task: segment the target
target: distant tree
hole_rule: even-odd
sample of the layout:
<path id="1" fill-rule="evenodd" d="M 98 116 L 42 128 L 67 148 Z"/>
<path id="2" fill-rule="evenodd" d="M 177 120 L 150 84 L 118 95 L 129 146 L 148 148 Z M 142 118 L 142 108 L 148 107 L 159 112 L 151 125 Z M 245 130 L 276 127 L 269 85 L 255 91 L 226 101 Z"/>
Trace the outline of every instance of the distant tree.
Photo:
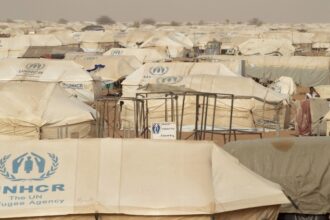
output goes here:
<path id="1" fill-rule="evenodd" d="M 261 26 L 263 23 L 264 22 L 257 18 L 253 18 L 249 20 L 248 23 L 250 25 Z"/>
<path id="2" fill-rule="evenodd" d="M 156 21 L 152 18 L 146 18 L 142 20 L 141 23 L 141 24 L 150 25 L 155 25 L 156 23 Z"/>
<path id="3" fill-rule="evenodd" d="M 297 31 L 302 33 L 306 33 L 308 31 L 305 29 L 297 29 Z"/>
<path id="4" fill-rule="evenodd" d="M 42 24 L 44 22 L 40 20 L 35 21 L 39 24 Z"/>
<path id="5" fill-rule="evenodd" d="M 57 22 L 57 23 L 62 24 L 67 24 L 68 22 L 69 21 L 63 18 L 60 18 Z"/>
<path id="6" fill-rule="evenodd" d="M 14 20 L 13 20 L 9 18 L 5 20 L 7 21 L 5 22 L 10 23 L 14 23 Z"/>
<path id="7" fill-rule="evenodd" d="M 113 19 L 107 16 L 103 15 L 101 16 L 100 17 L 96 19 L 97 24 L 102 25 L 112 25 L 116 23 Z"/>
<path id="8" fill-rule="evenodd" d="M 230 24 L 230 20 L 228 19 L 226 19 L 225 22 L 226 24 Z"/>
<path id="9" fill-rule="evenodd" d="M 243 22 L 241 21 L 237 21 L 237 24 L 243 24 Z"/>
<path id="10" fill-rule="evenodd" d="M 100 25 L 88 25 L 84 27 L 80 30 L 83 31 L 105 31 L 104 27 Z"/>
<path id="11" fill-rule="evenodd" d="M 140 22 L 139 21 L 135 21 L 132 25 L 132 27 L 139 28 L 140 26 Z"/>
<path id="12" fill-rule="evenodd" d="M 205 21 L 204 20 L 200 20 L 198 23 L 198 25 L 205 25 Z"/>
<path id="13" fill-rule="evenodd" d="M 180 26 L 182 24 L 179 22 L 175 21 L 171 21 L 170 25 L 173 26 Z"/>
<path id="14" fill-rule="evenodd" d="M 186 24 L 187 26 L 191 26 L 194 25 L 190 22 L 187 22 Z"/>

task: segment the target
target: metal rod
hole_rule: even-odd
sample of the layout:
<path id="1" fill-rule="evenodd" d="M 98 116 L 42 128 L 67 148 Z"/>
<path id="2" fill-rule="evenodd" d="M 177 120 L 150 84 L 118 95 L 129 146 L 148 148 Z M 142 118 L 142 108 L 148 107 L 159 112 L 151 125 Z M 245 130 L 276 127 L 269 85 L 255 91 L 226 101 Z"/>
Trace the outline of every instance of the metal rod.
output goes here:
<path id="1" fill-rule="evenodd" d="M 148 99 L 146 99 L 146 133 L 145 132 L 146 136 L 144 136 L 144 138 L 148 138 L 149 136 L 149 112 Z M 146 98 L 148 97 L 148 94 L 146 94 Z"/>
<path id="2" fill-rule="evenodd" d="M 211 140 L 213 140 L 214 132 L 215 123 L 216 111 L 217 99 L 217 95 L 215 95 L 214 98 L 213 114 L 212 123 L 212 127 Z"/>
<path id="3" fill-rule="evenodd" d="M 142 126 L 143 126 L 141 130 L 141 133 L 142 131 L 144 135 L 145 129 L 146 117 L 146 113 L 145 102 L 143 101 L 141 101 L 142 109 L 142 113 L 141 111 L 142 116 L 142 120 L 143 124 Z"/>
<path id="4" fill-rule="evenodd" d="M 174 105 L 173 94 L 171 94 L 171 122 L 174 122 Z"/>
<path id="5" fill-rule="evenodd" d="M 179 135 L 178 133 L 179 131 L 178 127 L 179 129 L 179 116 L 178 101 L 178 97 L 176 94 L 175 98 L 176 116 L 176 121 L 175 119 L 176 123 L 176 139 L 178 139 Z"/>
<path id="6" fill-rule="evenodd" d="M 137 101 L 135 101 L 137 100 L 133 101 L 134 109 L 134 120 L 135 134 L 136 139 L 138 136 L 138 126 L 139 110 L 139 106 Z"/>
<path id="7" fill-rule="evenodd" d="M 208 111 L 209 96 L 208 94 L 206 97 L 205 116 L 204 124 L 203 135 L 203 140 L 205 140 L 206 132 L 207 121 Z"/>
<path id="8" fill-rule="evenodd" d="M 168 109 L 167 106 L 168 108 L 167 103 L 167 94 L 165 94 L 165 120 L 167 123 L 168 119 Z"/>
<path id="9" fill-rule="evenodd" d="M 182 134 L 183 122 L 184 114 L 185 102 L 186 94 L 185 95 L 184 93 L 183 98 L 182 104 L 181 109 L 182 107 L 181 111 L 181 115 L 180 130 L 180 140 L 182 138 Z"/>
<path id="10" fill-rule="evenodd" d="M 232 95 L 231 98 L 231 108 L 230 117 L 229 132 L 229 143 L 231 140 L 232 132 L 232 128 L 233 114 L 234 99 L 234 95 Z"/>
<path id="11" fill-rule="evenodd" d="M 203 95 L 202 109 L 201 120 L 199 130 L 199 140 L 203 139 L 202 138 L 203 128 L 205 116 L 204 117 L 205 111 L 205 97 L 207 96 Z"/>
<path id="12" fill-rule="evenodd" d="M 114 112 L 113 127 L 113 133 L 112 137 L 114 138 L 115 136 L 116 126 L 117 112 L 117 103 L 118 105 L 117 101 L 115 101 L 114 106 L 115 110 L 114 108 Z M 110 114 L 107 115 L 110 116 Z M 109 104 L 108 107 L 109 109 Z M 109 120 L 110 122 L 110 117 Z"/>
<path id="13" fill-rule="evenodd" d="M 198 120 L 199 116 L 198 118 L 199 112 L 199 95 L 196 95 L 196 102 L 195 117 L 195 128 L 194 135 L 194 139 L 197 140 L 197 136 L 198 124 Z"/>

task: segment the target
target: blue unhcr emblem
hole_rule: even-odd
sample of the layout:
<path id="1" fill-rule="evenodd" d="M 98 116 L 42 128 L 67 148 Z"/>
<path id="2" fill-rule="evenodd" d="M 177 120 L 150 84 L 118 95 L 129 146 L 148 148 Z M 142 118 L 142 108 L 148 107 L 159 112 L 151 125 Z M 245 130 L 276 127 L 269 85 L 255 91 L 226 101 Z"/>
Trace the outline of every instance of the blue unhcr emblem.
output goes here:
<path id="1" fill-rule="evenodd" d="M 169 68 L 167 67 L 158 66 L 156 67 L 151 67 L 149 70 L 150 74 L 155 75 L 162 75 L 166 74 L 169 70 Z"/>
<path id="2" fill-rule="evenodd" d="M 6 178 L 12 181 L 20 181 L 33 180 L 38 181 L 46 179 L 55 174 L 55 173 L 58 168 L 59 164 L 58 157 L 54 154 L 48 153 L 48 157 L 50 158 L 51 162 L 51 166 L 49 170 L 45 171 L 46 165 L 46 159 L 39 155 L 35 153 L 31 152 L 32 153 L 25 153 L 19 156 L 11 161 L 11 169 L 7 169 L 7 161 L 11 158 L 11 154 L 3 156 L 0 160 L 0 174 Z M 30 176 L 35 176 L 30 178 L 21 178 L 19 174 L 22 174 Z"/>
<path id="3" fill-rule="evenodd" d="M 152 126 L 152 130 L 154 134 L 159 134 L 160 130 L 161 129 L 159 124 L 155 123 L 157 124 L 155 124 Z"/>

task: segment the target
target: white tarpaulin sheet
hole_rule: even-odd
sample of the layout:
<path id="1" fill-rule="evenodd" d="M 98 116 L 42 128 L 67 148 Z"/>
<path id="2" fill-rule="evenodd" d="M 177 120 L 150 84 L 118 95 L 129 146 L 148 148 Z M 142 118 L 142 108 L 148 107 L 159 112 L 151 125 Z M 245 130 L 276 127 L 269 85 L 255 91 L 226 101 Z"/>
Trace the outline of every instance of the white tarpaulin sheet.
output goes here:
<path id="1" fill-rule="evenodd" d="M 177 62 L 170 63 L 148 63 L 144 65 L 131 74 L 121 83 L 125 86 L 132 86 L 145 85 L 149 83 L 169 84 L 172 85 L 182 82 L 183 78 L 184 77 L 192 75 L 218 75 L 225 76 L 240 77 L 239 75 L 233 72 L 222 63 L 199 63 Z"/>
<path id="2" fill-rule="evenodd" d="M 80 138 L 88 136 L 89 128 L 87 131 L 83 131 L 85 127 L 83 124 L 91 124 L 94 120 L 95 110 L 75 98 L 73 98 L 58 85 L 54 83 L 49 83 L 31 82 L 27 81 L 21 82 L 9 81 L 11 82 L 0 82 L 0 102 L 2 103 L 0 107 L 0 135 L 25 137 L 34 138 L 54 138 L 56 135 L 56 128 L 63 126 L 67 127 L 69 133 L 74 131 L 68 128 L 75 124 L 77 127 L 75 131 Z M 54 131 L 52 135 L 48 132 L 52 127 Z"/>
<path id="3" fill-rule="evenodd" d="M 239 45 L 239 49 L 242 54 L 245 55 L 263 55 L 278 54 L 282 56 L 293 56 L 295 51 L 295 49 L 290 41 L 284 39 L 278 40 L 280 39 L 249 39 L 249 40 Z"/>
<path id="4" fill-rule="evenodd" d="M 135 56 L 141 63 L 152 62 L 156 62 L 168 60 L 169 58 L 168 54 L 161 50 L 158 50 L 154 48 L 113 48 L 103 54 L 103 55 L 118 56 Z"/>
<path id="5" fill-rule="evenodd" d="M 0 155 L 0 218 L 94 213 L 154 216 L 175 215 L 206 215 L 256 207 L 262 207 L 286 203 L 288 202 L 279 186 L 255 174 L 240 164 L 237 160 L 211 142 L 157 141 L 134 139 L 129 140 L 117 139 L 92 139 L 68 140 L 38 141 L 19 141 L 1 142 Z"/>

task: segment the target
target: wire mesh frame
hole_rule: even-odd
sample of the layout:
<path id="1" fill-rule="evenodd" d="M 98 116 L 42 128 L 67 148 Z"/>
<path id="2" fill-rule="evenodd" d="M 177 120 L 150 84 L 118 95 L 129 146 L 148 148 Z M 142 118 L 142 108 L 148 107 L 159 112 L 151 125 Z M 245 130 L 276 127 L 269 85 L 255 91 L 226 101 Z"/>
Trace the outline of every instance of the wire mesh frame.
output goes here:
<path id="1" fill-rule="evenodd" d="M 105 97 L 96 100 L 95 104 L 96 112 L 96 133 L 97 137 L 101 138 L 106 136 L 114 138 L 119 136 L 121 138 L 126 137 L 130 137 L 130 129 L 133 128 L 134 133 L 134 137 L 138 137 L 138 129 L 139 131 L 138 124 L 139 126 L 138 120 L 142 118 L 142 120 L 144 115 L 143 110 L 142 101 L 134 98 L 128 97 Z M 133 105 L 134 119 L 133 126 L 128 126 L 128 130 L 126 129 L 122 129 L 122 133 L 120 133 L 122 121 L 121 117 L 122 107 L 125 101 L 130 101 L 134 103 Z M 105 134 L 106 129 L 107 133 Z"/>
<path id="2" fill-rule="evenodd" d="M 133 129 L 135 134 L 134 137 L 149 138 L 149 121 L 150 111 L 149 106 L 149 102 L 153 100 L 163 100 L 165 108 L 164 115 L 164 122 L 174 122 L 176 125 L 177 139 L 182 139 L 183 126 L 185 115 L 185 106 L 187 97 L 194 97 L 196 101 L 195 106 L 195 112 L 194 129 L 192 133 L 187 139 L 193 136 L 195 140 L 206 140 L 206 134 L 211 134 L 211 140 L 213 140 L 215 134 L 228 134 L 230 142 L 233 132 L 232 126 L 234 99 L 234 95 L 230 94 L 216 94 L 212 93 L 190 92 L 175 93 L 171 92 L 148 92 L 144 93 L 137 93 L 135 98 L 117 97 L 107 97 L 96 100 L 95 107 L 97 111 L 96 124 L 96 131 L 97 137 L 104 137 L 106 127 L 107 125 L 108 132 L 105 136 L 116 138 L 116 134 L 120 137 L 127 137 L 124 130 L 123 135 L 119 133 L 121 121 L 121 102 L 128 101 L 132 101 L 134 107 L 133 111 L 134 115 Z M 222 130 L 221 131 L 215 130 L 215 125 L 217 102 L 220 99 L 230 99 L 230 117 L 228 129 Z M 207 129 L 207 123 L 209 112 L 212 116 L 211 123 L 211 129 Z M 181 111 L 179 111 L 179 97 L 182 97 L 182 103 Z M 210 111 L 210 105 L 212 105 L 210 99 L 213 99 L 213 106 Z M 159 95 L 156 97 L 151 97 L 155 95 Z M 116 126 L 118 122 L 120 126 Z"/>
<path id="3" fill-rule="evenodd" d="M 143 93 L 137 93 L 136 95 L 136 99 L 143 102 L 142 106 L 144 115 L 142 116 L 142 120 L 139 120 L 139 116 L 136 117 L 138 118 L 137 123 L 138 123 L 142 121 L 142 125 L 138 126 L 137 124 L 137 127 L 143 128 L 140 131 L 136 130 L 136 136 L 138 137 L 149 138 L 149 126 L 150 128 L 149 121 L 149 117 L 150 113 L 149 106 L 149 102 L 153 100 L 163 100 L 164 102 L 165 109 L 164 114 L 164 122 L 174 122 L 176 126 L 176 136 L 178 140 L 179 134 L 179 129 L 178 131 L 179 125 L 179 120 L 178 115 L 179 117 L 178 100 L 178 94 L 177 94 L 170 92 L 147 92 Z M 154 95 L 159 95 L 156 97 L 151 97 Z M 169 109 L 170 111 L 170 119 L 169 116 Z"/>
<path id="4" fill-rule="evenodd" d="M 233 129 L 232 131 L 234 98 L 234 94 L 217 94 L 213 93 L 191 92 L 174 93 L 172 92 L 148 92 L 144 93 L 136 93 L 136 99 L 143 100 L 144 104 L 145 114 L 142 127 L 144 128 L 140 136 L 140 138 L 143 134 L 143 138 L 149 138 L 149 101 L 154 100 L 164 100 L 165 104 L 164 119 L 165 123 L 169 121 L 168 116 L 168 109 L 170 109 L 171 121 L 176 123 L 177 133 L 177 139 L 182 139 L 183 125 L 184 122 L 186 98 L 190 96 L 195 97 L 196 101 L 195 106 L 195 112 L 194 129 L 191 135 L 186 138 L 187 139 L 193 136 L 195 140 L 205 140 L 207 132 L 211 134 L 211 140 L 213 140 L 215 134 L 220 134 L 220 132 L 215 131 L 215 123 L 217 103 L 217 99 L 230 99 L 230 118 L 229 122 L 228 129 L 221 131 L 222 135 L 225 131 L 229 136 L 229 142 L 231 139 Z M 210 111 L 212 116 L 211 123 L 211 127 L 210 131 L 207 127 L 207 123 L 208 117 Z M 182 97 L 181 109 L 180 113 L 179 110 L 178 103 L 179 97 Z M 210 99 L 213 99 L 213 108 L 210 110 L 209 111 Z M 158 97 L 149 97 L 152 95 L 158 95 Z M 170 108 L 168 105 L 168 101 L 170 101 Z"/>
<path id="5" fill-rule="evenodd" d="M 193 134 L 190 136 L 194 136 L 194 140 L 206 140 L 206 134 L 211 134 L 211 140 L 215 139 L 214 138 L 214 134 L 221 134 L 225 136 L 228 132 L 230 142 L 233 130 L 232 127 L 233 118 L 234 94 L 212 93 L 190 92 L 184 94 L 183 104 L 182 111 L 182 118 L 180 131 L 180 135 L 182 135 L 182 129 L 184 113 L 185 109 L 184 107 L 186 96 L 196 96 L 195 117 L 195 126 Z M 219 99 L 230 99 L 230 115 L 228 129 L 222 129 L 221 132 L 215 129 L 215 123 L 217 107 L 217 103 Z M 212 113 L 212 117 L 211 130 L 207 129 L 207 120 L 210 98 L 214 98 Z M 200 110 L 199 109 L 202 105 L 201 112 L 201 116 L 199 114 Z M 201 99 L 202 104 L 199 103 Z M 190 137 L 186 138 L 187 139 Z"/>

